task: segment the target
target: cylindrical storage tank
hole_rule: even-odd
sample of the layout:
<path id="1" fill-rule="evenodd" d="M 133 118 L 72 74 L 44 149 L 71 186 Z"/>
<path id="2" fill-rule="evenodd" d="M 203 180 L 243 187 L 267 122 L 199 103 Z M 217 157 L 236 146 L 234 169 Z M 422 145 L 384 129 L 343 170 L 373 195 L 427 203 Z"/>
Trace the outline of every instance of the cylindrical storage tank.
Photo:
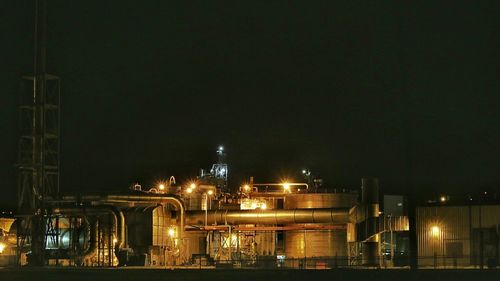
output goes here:
<path id="1" fill-rule="evenodd" d="M 284 204 L 284 209 L 300 209 L 323 208 L 350 208 L 354 206 L 357 202 L 357 194 L 353 193 L 307 193 L 303 194 L 290 194 L 285 197 Z"/>
<path id="2" fill-rule="evenodd" d="M 346 229 L 335 229 L 333 230 L 294 230 L 285 232 L 285 252 L 286 258 L 294 259 L 313 258 L 338 259 L 337 265 L 346 264 L 347 260 L 347 234 Z M 304 194 L 290 194 L 285 197 L 284 204 L 284 209 L 306 209 L 329 208 L 339 208 L 348 209 L 355 205 L 357 200 L 357 194 L 343 193 L 306 193 Z M 305 226 L 308 224 L 294 224 L 300 226 Z"/>
<path id="3" fill-rule="evenodd" d="M 285 234 L 285 252 L 286 258 L 296 259 L 307 258 L 324 258 L 331 259 L 337 257 L 341 260 L 347 256 L 347 235 L 346 230 L 342 229 L 337 230 L 301 230 L 287 231 Z"/>

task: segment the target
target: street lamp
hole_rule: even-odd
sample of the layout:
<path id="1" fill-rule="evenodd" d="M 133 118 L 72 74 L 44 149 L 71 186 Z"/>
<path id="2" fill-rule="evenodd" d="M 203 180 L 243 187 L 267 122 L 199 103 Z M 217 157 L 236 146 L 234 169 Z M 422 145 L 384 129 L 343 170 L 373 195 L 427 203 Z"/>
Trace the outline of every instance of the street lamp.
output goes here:
<path id="1" fill-rule="evenodd" d="M 290 192 L 290 184 L 288 183 L 283 183 L 283 188 L 285 192 Z"/>

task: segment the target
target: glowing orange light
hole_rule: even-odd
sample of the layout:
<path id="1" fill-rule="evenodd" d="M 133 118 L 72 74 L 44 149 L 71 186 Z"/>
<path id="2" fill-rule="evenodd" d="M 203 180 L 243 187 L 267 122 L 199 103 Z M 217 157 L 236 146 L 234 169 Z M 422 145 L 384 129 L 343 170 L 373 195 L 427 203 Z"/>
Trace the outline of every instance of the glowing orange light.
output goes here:
<path id="1" fill-rule="evenodd" d="M 440 233 L 440 228 L 437 226 L 432 226 L 431 229 L 431 233 L 433 237 L 439 237 Z"/>

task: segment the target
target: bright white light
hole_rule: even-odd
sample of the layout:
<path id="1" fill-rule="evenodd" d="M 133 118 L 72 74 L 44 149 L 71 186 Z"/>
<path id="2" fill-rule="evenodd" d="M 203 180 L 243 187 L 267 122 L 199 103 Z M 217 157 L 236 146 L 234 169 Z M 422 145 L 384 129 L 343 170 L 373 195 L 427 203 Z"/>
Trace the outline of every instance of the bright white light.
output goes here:
<path id="1" fill-rule="evenodd" d="M 267 209 L 267 207 L 266 203 L 262 203 L 260 208 L 263 210 Z"/>
<path id="2" fill-rule="evenodd" d="M 432 226 L 431 229 L 431 233 L 433 237 L 439 237 L 440 232 L 440 228 L 437 226 Z"/>
<path id="3" fill-rule="evenodd" d="M 176 231 L 174 230 L 176 229 L 172 227 L 168 229 L 168 236 L 172 238 L 175 237 Z"/>
<path id="4" fill-rule="evenodd" d="M 113 244 L 116 244 L 118 241 L 115 237 L 113 240 Z"/>
<path id="5" fill-rule="evenodd" d="M 207 195 L 213 195 L 214 191 L 213 193 L 213 190 L 209 190 L 207 193 L 209 194 Z"/>
<path id="6" fill-rule="evenodd" d="M 165 189 L 165 185 L 164 184 L 160 184 L 159 186 L 159 190 L 164 190 Z"/>
<path id="7" fill-rule="evenodd" d="M 244 187 L 244 191 L 248 192 L 250 190 L 250 186 L 248 185 L 244 185 L 243 189 Z"/>
<path id="8" fill-rule="evenodd" d="M 222 152 L 224 149 L 224 147 L 223 146 L 219 146 L 218 150 Z"/>
<path id="9" fill-rule="evenodd" d="M 440 199 L 441 202 L 445 202 L 446 201 L 446 197 L 445 196 L 441 196 Z"/>
<path id="10" fill-rule="evenodd" d="M 302 174 L 306 174 L 307 172 L 304 168 L 302 171 Z"/>
<path id="11" fill-rule="evenodd" d="M 190 186 L 191 189 L 195 189 L 196 188 L 196 184 L 195 183 L 191 183 Z"/>
<path id="12" fill-rule="evenodd" d="M 192 188 L 187 188 L 186 191 L 188 193 L 192 193 L 193 189 L 192 191 Z"/>
<path id="13" fill-rule="evenodd" d="M 3 243 L 0 243 L 0 254 L 3 253 L 3 252 L 6 247 L 7 246 Z"/>
<path id="14" fill-rule="evenodd" d="M 283 183 L 283 187 L 285 192 L 289 192 L 290 190 L 290 184 L 288 183 Z"/>

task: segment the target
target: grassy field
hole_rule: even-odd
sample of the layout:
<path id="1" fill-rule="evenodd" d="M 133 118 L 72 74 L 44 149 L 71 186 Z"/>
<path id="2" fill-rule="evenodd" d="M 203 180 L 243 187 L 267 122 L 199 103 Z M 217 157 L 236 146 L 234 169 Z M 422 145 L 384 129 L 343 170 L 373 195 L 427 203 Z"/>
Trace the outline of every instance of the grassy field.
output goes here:
<path id="1" fill-rule="evenodd" d="M 26 281 L 33 280 L 54 281 L 58 280 L 71 281 L 93 281 L 108 280 L 112 281 L 143 280 L 149 280 L 188 281 L 192 280 L 245 281 L 284 281 L 301 280 L 305 281 L 328 280 L 338 280 L 345 281 L 354 280 L 358 281 L 363 280 L 371 281 L 384 280 L 399 280 L 404 281 L 421 280 L 425 281 L 440 280 L 460 281 L 464 280 L 478 281 L 483 280 L 500 281 L 500 270 L 421 270 L 414 272 L 407 270 L 292 270 L 182 270 L 135 268 L 106 269 L 90 268 L 81 269 L 71 268 L 33 268 L 11 269 L 5 268 L 0 270 L 0 280 L 11 281 L 21 280 Z"/>

